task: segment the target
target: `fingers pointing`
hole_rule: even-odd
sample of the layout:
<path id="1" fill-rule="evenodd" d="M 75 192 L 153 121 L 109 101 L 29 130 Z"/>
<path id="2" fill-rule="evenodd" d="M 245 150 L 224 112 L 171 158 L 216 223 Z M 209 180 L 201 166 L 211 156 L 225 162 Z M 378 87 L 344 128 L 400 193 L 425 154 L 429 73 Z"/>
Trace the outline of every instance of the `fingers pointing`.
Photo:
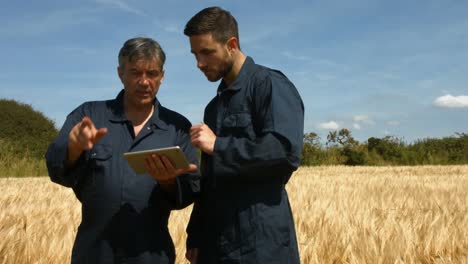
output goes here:
<path id="1" fill-rule="evenodd" d="M 94 137 L 93 142 L 94 143 L 98 142 L 103 136 L 107 134 L 107 128 L 101 128 L 97 130 Z"/>

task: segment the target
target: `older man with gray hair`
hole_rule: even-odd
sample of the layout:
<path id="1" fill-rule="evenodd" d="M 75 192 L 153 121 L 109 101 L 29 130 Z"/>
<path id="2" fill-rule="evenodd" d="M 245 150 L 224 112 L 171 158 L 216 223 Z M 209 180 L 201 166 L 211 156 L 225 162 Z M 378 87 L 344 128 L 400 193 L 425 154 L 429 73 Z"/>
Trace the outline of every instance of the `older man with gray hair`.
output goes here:
<path id="1" fill-rule="evenodd" d="M 133 38 L 125 42 L 119 53 L 118 75 L 124 87 L 114 100 L 85 102 L 69 114 L 56 139 L 51 143 L 46 154 L 47 167 L 52 181 L 64 186 L 72 188 L 82 205 L 82 221 L 79 227 L 72 253 L 71 263 L 175 263 L 175 250 L 167 226 L 171 209 L 180 209 L 192 203 L 194 195 L 199 191 L 199 179 L 197 154 L 194 147 L 190 144 L 190 122 L 183 116 L 162 106 L 156 96 L 164 76 L 165 53 L 157 42 L 149 38 Z M 153 155 L 146 159 L 146 175 L 137 175 L 123 157 L 123 153 L 172 146 L 180 146 L 191 164 L 185 169 L 175 169 L 169 160 L 163 156 Z"/>

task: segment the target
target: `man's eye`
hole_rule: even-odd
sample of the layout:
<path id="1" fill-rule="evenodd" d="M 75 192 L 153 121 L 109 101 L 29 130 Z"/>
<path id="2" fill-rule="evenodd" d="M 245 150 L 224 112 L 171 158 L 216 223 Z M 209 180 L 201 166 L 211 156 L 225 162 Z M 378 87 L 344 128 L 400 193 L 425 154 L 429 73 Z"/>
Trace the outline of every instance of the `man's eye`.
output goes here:
<path id="1" fill-rule="evenodd" d="M 160 73 L 159 71 L 152 71 L 148 72 L 148 75 L 152 77 L 157 77 L 161 74 Z"/>

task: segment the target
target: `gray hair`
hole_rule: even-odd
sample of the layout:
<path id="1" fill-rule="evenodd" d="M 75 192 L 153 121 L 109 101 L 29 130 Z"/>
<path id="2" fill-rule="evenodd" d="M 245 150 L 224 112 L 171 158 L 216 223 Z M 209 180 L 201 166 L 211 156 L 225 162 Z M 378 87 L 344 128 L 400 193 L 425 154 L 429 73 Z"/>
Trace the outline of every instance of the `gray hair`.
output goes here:
<path id="1" fill-rule="evenodd" d="M 164 65 L 166 57 L 164 52 L 158 42 L 150 38 L 138 37 L 137 38 L 133 38 L 126 41 L 123 46 L 120 50 L 118 57 L 119 67 L 123 67 L 126 58 L 130 62 L 141 59 L 147 60 L 151 60 L 155 59 L 161 63 L 161 67 Z"/>

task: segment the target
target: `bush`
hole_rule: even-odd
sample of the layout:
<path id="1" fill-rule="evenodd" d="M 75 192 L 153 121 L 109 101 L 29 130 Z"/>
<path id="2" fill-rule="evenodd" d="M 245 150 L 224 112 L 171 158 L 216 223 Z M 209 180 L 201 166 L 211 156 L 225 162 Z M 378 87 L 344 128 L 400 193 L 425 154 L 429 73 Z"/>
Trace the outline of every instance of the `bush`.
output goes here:
<path id="1" fill-rule="evenodd" d="M 22 177 L 43 176 L 47 175 L 47 170 L 46 165 L 44 159 L 31 158 L 29 152 L 22 153 L 21 158 L 20 155 L 15 155 L 11 154 L 17 152 L 17 148 L 7 141 L 0 139 L 0 177 Z"/>
<path id="2" fill-rule="evenodd" d="M 365 150 L 360 150 L 356 148 L 358 147 L 345 146 L 343 150 L 343 154 L 346 158 L 345 165 L 357 166 L 358 165 L 366 165 L 366 155 L 364 151 Z"/>
<path id="3" fill-rule="evenodd" d="M 39 159 L 43 159 L 47 147 L 56 136 L 58 132 L 54 125 L 54 123 L 40 112 L 35 110 L 29 105 L 12 100 L 0 99 L 0 130 L 0 139 L 4 142 L 8 142 L 8 150 L 2 148 L 3 155 L 9 155 L 9 158 L 17 158 L 21 159 L 26 158 Z"/>

